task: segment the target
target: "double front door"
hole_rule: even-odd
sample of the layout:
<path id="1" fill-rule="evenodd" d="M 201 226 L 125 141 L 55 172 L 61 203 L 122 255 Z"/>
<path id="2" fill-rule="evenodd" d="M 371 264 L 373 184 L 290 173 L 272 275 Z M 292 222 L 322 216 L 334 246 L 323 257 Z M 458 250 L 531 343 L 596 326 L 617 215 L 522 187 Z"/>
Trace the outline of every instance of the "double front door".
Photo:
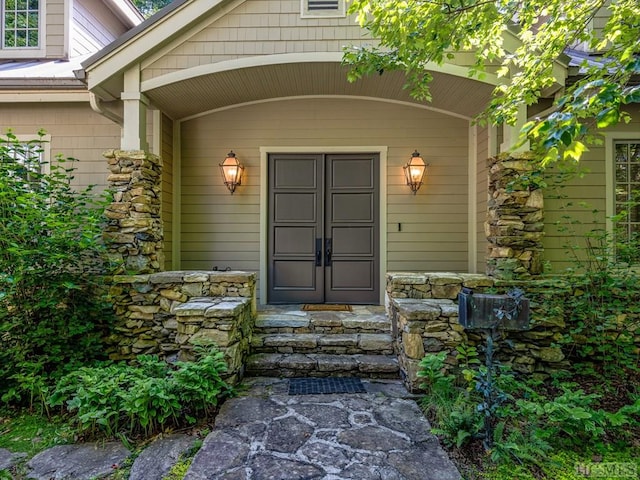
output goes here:
<path id="1" fill-rule="evenodd" d="M 269 159 L 268 303 L 344 303 L 379 304 L 379 186 L 379 159 L 377 154 L 270 154 Z"/>

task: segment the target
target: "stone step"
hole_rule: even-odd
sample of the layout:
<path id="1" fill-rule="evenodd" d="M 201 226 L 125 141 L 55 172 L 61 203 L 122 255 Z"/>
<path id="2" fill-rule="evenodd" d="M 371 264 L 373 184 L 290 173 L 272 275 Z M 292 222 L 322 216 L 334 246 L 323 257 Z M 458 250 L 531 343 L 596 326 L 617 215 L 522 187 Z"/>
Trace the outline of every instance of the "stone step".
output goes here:
<path id="1" fill-rule="evenodd" d="M 307 315 L 303 313 L 283 313 L 259 312 L 255 324 L 255 331 L 259 333 L 328 333 L 334 334 L 353 333 L 390 333 L 390 321 L 383 315 L 356 315 L 336 314 L 332 312 L 317 312 Z"/>
<path id="2" fill-rule="evenodd" d="M 296 377 L 356 376 L 366 378 L 399 378 L 399 367 L 395 356 L 358 354 L 353 355 L 341 354 L 336 355 L 319 353 L 301 354 L 258 353 L 249 356 L 246 367 L 246 373 L 250 376 Z"/>
<path id="3" fill-rule="evenodd" d="M 324 334 L 312 333 L 293 333 L 253 334 L 250 350 L 254 353 L 318 353 L 341 354 L 369 354 L 390 355 L 394 353 L 392 336 L 388 334 L 376 333 Z"/>

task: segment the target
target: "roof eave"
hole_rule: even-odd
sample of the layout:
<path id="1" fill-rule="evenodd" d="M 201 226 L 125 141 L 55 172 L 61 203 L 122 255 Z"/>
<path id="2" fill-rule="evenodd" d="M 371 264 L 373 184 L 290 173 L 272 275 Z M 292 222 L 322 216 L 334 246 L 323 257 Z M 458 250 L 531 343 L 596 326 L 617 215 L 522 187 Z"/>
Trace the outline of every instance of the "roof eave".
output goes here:
<path id="1" fill-rule="evenodd" d="M 142 32 L 148 29 L 170 15 L 173 12 L 191 0 L 174 0 L 166 6 L 119 37 L 114 41 L 81 63 L 82 67 L 86 69 L 103 59 L 110 57 L 116 51 L 131 41 Z"/>
<path id="2" fill-rule="evenodd" d="M 135 27 L 144 21 L 144 17 L 141 13 L 130 0 L 103 0 L 111 9 L 127 26 L 129 28 Z"/>
<path id="3" fill-rule="evenodd" d="M 34 78 L 30 79 L 16 78 L 0 78 L 0 89 L 17 89 L 21 90 L 40 89 L 44 88 L 51 89 L 71 89 L 75 90 L 82 89 L 86 90 L 86 85 L 76 78 Z"/>

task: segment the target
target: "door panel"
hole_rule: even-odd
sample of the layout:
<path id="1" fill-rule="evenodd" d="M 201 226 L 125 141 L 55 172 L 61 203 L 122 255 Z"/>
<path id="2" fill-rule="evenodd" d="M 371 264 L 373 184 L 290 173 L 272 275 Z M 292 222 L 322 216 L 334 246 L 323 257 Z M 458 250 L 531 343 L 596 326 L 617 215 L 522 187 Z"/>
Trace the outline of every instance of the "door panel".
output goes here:
<path id="1" fill-rule="evenodd" d="M 276 291 L 281 290 L 286 290 L 300 292 L 314 292 L 318 287 L 315 274 L 315 266 L 306 261 L 280 261 L 274 262 L 274 272 L 273 279 L 278 288 Z M 303 294 L 308 296 L 308 293 Z"/>
<path id="2" fill-rule="evenodd" d="M 378 257 L 377 252 L 379 243 L 378 234 L 378 165 L 377 156 L 369 154 L 357 155 L 327 155 L 326 160 L 327 175 L 325 216 L 326 220 L 325 233 L 332 242 L 331 261 L 325 272 L 325 301 L 329 303 L 349 303 L 374 304 L 379 302 L 378 273 Z"/>
<path id="3" fill-rule="evenodd" d="M 379 303 L 378 258 L 379 235 L 378 230 L 378 156 L 373 154 L 319 155 L 274 154 L 269 156 L 269 245 L 268 302 L 273 303 L 354 303 L 375 304 Z"/>
<path id="4" fill-rule="evenodd" d="M 317 193 L 304 193 L 282 192 L 274 195 L 274 220 L 276 223 L 285 222 L 300 222 L 304 223 L 317 222 L 318 207 L 317 202 Z"/>
<path id="5" fill-rule="evenodd" d="M 317 229 L 312 227 L 289 227 L 283 226 L 274 228 L 274 253 L 279 256 L 292 255 L 305 255 L 314 254 L 314 244 L 317 233 Z"/>
<path id="6" fill-rule="evenodd" d="M 332 229 L 332 240 L 334 253 L 356 256 L 360 255 L 369 256 L 374 254 L 374 235 L 371 227 L 338 227 Z"/>
<path id="7" fill-rule="evenodd" d="M 321 266 L 317 266 L 317 239 L 322 239 L 323 225 L 322 214 L 323 193 L 321 188 L 323 168 L 322 155 L 269 155 L 269 216 L 268 301 L 272 303 L 320 303 L 324 301 L 324 273 Z"/>
<path id="8" fill-rule="evenodd" d="M 353 295 L 353 290 L 363 290 L 370 291 L 374 288 L 373 277 L 375 272 L 371 271 L 372 263 L 367 261 L 360 262 L 356 261 L 341 261 L 335 263 L 332 267 L 333 271 L 331 288 L 335 295 Z"/>
<path id="9" fill-rule="evenodd" d="M 374 219 L 375 205 L 373 205 L 373 194 L 352 193 L 352 194 L 341 193 L 331 195 L 332 204 L 331 217 L 333 222 L 373 223 Z"/>

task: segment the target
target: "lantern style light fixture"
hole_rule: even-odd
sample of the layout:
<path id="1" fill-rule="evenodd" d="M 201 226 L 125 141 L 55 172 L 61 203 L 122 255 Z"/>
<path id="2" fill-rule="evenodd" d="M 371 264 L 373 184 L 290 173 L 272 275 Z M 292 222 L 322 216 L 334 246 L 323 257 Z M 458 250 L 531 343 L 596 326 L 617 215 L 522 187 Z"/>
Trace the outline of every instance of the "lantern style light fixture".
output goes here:
<path id="1" fill-rule="evenodd" d="M 407 184 L 410 188 L 414 195 L 423 183 L 423 179 L 427 166 L 417 150 L 415 150 L 409 162 L 403 167 Z"/>
<path id="2" fill-rule="evenodd" d="M 237 186 L 241 185 L 241 179 L 244 168 L 239 162 L 234 152 L 230 151 L 224 161 L 218 166 L 220 167 L 224 183 L 232 194 L 233 194 Z"/>

